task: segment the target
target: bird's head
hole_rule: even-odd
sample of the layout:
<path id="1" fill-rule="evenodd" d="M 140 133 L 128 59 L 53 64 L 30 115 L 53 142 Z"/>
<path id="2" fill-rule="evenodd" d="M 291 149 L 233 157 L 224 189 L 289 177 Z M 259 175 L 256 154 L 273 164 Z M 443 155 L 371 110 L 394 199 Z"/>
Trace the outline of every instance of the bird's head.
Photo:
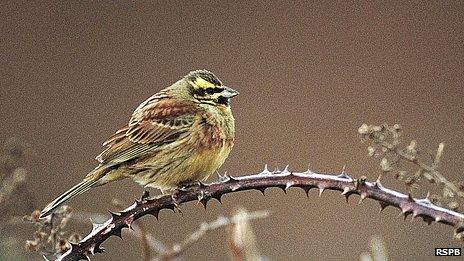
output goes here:
<path id="1" fill-rule="evenodd" d="M 239 94 L 237 91 L 229 87 L 223 85 L 221 81 L 212 73 L 206 70 L 197 70 L 191 72 L 185 76 L 183 80 L 184 80 L 188 83 L 187 87 L 191 96 L 196 100 L 202 103 L 213 105 L 226 106 L 230 106 L 230 99 L 234 97 Z"/>

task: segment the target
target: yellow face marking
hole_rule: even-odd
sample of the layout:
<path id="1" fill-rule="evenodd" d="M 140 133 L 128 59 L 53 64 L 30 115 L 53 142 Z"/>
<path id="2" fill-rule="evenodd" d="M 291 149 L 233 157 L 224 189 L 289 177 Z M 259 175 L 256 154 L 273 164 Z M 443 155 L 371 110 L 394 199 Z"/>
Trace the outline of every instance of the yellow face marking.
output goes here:
<path id="1" fill-rule="evenodd" d="M 215 86 L 215 85 L 211 83 L 208 81 L 207 81 L 200 77 L 198 77 L 193 81 L 195 82 L 193 82 L 196 87 L 201 88 L 205 88 L 203 89 L 210 88 L 214 88 Z"/>

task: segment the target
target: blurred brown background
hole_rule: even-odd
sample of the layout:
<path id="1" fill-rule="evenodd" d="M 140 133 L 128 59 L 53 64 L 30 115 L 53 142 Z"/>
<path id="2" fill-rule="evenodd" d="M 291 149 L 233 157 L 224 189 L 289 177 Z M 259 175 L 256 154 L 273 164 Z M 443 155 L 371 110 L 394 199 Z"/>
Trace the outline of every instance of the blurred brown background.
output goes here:
<path id="1" fill-rule="evenodd" d="M 140 102 L 192 70 L 204 68 L 215 72 L 224 83 L 241 92 L 232 104 L 237 126 L 237 143 L 221 170 L 235 176 L 259 172 L 265 163 L 273 167 L 289 164 L 293 171 L 305 170 L 310 162 L 314 171 L 339 172 L 345 163 L 353 176 L 365 175 L 374 180 L 380 172 L 376 162 L 368 158 L 366 148 L 357 138 L 357 128 L 363 123 L 399 123 L 405 128 L 405 137 L 417 139 L 421 148 L 434 150 L 441 140 L 447 144 L 441 169 L 451 180 L 462 180 L 464 146 L 462 142 L 463 122 L 464 3 L 460 1 L 420 1 L 404 3 L 397 1 L 343 1 L 328 3 L 299 1 L 292 4 L 286 2 L 254 3 L 167 1 L 111 3 L 104 1 L 69 3 L 57 2 L 34 4 L 24 1 L 1 1 L 0 6 L 0 121 L 0 141 L 15 136 L 29 143 L 36 153 L 30 166 L 29 187 L 34 197 L 35 207 L 39 208 L 82 179 L 95 165 L 94 157 L 102 151 L 101 143 L 128 120 L 133 110 Z M 369 236 L 376 234 L 384 238 L 391 260 L 432 260 L 434 247 L 463 246 L 452 238 L 451 228 L 438 224 L 427 226 L 423 221 L 403 222 L 396 209 L 388 209 L 380 216 L 377 203 L 370 200 L 359 206 L 354 196 L 348 205 L 338 193 L 328 192 L 318 199 L 315 189 L 307 199 L 302 190 L 294 189 L 285 196 L 279 189 L 269 189 L 265 198 L 256 191 L 225 195 L 223 206 L 213 202 L 206 211 L 194 202 L 183 206 L 184 216 L 167 211 L 160 214 L 160 222 L 150 216 L 144 219 L 157 237 L 167 243 L 177 242 L 201 223 L 229 213 L 239 204 L 250 210 L 267 209 L 271 211 L 271 218 L 253 222 L 261 252 L 272 260 L 356 260 L 361 252 L 368 250 Z M 105 213 L 112 198 L 118 198 L 130 204 L 144 189 L 128 180 L 95 189 L 70 203 L 76 210 Z M 185 253 L 186 260 L 218 260 L 227 258 L 225 232 L 217 229 Z M 104 243 L 109 253 L 96 256 L 95 260 L 140 260 L 140 242 L 127 235 L 124 241 L 114 237 Z M 33 227 L 9 231 L 21 240 L 32 237 Z M 383 183 L 404 191 L 403 187 L 387 178 Z M 91 228 L 88 223 L 75 228 L 84 235 Z"/>

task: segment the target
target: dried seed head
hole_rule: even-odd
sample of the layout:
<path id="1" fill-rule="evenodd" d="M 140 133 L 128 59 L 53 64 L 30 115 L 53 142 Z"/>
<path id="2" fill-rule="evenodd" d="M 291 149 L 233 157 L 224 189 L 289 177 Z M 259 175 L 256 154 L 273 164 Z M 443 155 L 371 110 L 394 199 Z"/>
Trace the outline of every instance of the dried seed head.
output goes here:
<path id="1" fill-rule="evenodd" d="M 367 124 L 362 124 L 358 129 L 358 133 L 362 135 L 365 135 L 369 133 L 369 128 Z"/>
<path id="2" fill-rule="evenodd" d="M 29 240 L 27 240 L 25 246 L 26 251 L 31 252 L 38 251 L 38 242 Z"/>
<path id="3" fill-rule="evenodd" d="M 448 203 L 448 207 L 453 210 L 456 211 L 459 207 L 459 203 L 455 201 L 452 201 Z"/>
<path id="4" fill-rule="evenodd" d="M 375 154 L 376 149 L 372 146 L 368 146 L 367 151 L 368 149 L 368 155 L 369 157 L 373 157 Z"/>
<path id="5" fill-rule="evenodd" d="M 382 170 L 382 171 L 387 172 L 389 172 L 393 170 L 392 164 L 391 163 L 388 159 L 384 157 L 384 159 L 383 157 L 380 163 L 380 166 Z"/>
<path id="6" fill-rule="evenodd" d="M 464 181 L 460 181 L 458 185 L 459 189 L 461 190 L 459 191 L 464 191 Z"/>

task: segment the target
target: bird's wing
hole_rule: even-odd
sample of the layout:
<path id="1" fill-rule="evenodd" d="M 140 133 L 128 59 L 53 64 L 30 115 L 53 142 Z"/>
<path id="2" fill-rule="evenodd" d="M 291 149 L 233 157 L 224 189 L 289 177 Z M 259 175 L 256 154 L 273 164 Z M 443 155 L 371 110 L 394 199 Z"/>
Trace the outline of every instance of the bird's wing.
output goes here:
<path id="1" fill-rule="evenodd" d="M 194 104 L 163 97 L 161 99 L 154 96 L 143 103 L 135 110 L 129 124 L 119 130 L 108 139 L 103 145 L 107 147 L 96 159 L 102 164 L 99 166 L 109 167 L 117 165 L 144 155 L 152 151 L 161 145 L 175 141 L 181 135 L 188 131 L 193 123 L 198 108 Z"/>

